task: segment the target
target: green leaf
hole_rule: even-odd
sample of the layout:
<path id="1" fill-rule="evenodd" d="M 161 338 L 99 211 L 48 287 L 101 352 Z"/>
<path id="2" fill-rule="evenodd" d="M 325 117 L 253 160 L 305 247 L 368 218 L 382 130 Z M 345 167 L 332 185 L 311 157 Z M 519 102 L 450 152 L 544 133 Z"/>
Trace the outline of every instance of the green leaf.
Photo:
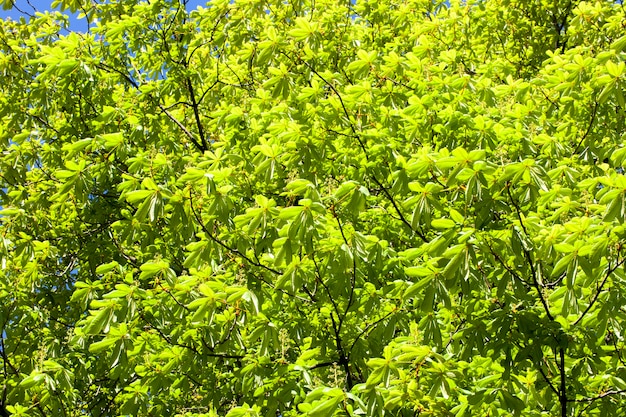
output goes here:
<path id="1" fill-rule="evenodd" d="M 552 272 L 551 276 L 554 278 L 558 277 L 568 268 L 574 257 L 575 256 L 571 253 L 569 254 L 564 256 L 559 259 L 556 263 L 552 271 Z"/>
<path id="2" fill-rule="evenodd" d="M 431 227 L 435 228 L 436 229 L 448 229 L 453 227 L 457 224 L 454 220 L 450 219 L 433 219 L 431 222 Z"/>
<path id="3" fill-rule="evenodd" d="M 112 318 L 112 308 L 103 308 L 97 312 L 94 316 L 90 317 L 88 323 L 84 329 L 85 334 L 96 335 L 102 332 L 107 332 L 109 324 Z"/>
<path id="4" fill-rule="evenodd" d="M 340 394 L 331 396 L 331 397 L 324 400 L 318 402 L 307 414 L 312 417 L 331 417 L 337 409 L 339 405 L 343 399 L 343 393 Z"/>
<path id="5" fill-rule="evenodd" d="M 395 358 L 399 362 L 420 362 L 427 356 L 432 352 L 431 348 L 427 346 L 413 346 L 410 345 L 406 346 L 402 346 L 401 349 L 402 353 Z"/>
<path id="6" fill-rule="evenodd" d="M 99 274 L 105 274 L 111 271 L 119 266 L 119 263 L 116 261 L 112 261 L 110 262 L 105 264 L 99 265 L 96 269 L 96 273 Z"/>
<path id="7" fill-rule="evenodd" d="M 41 373 L 37 371 L 33 371 L 29 376 L 25 378 L 20 382 L 20 386 L 26 389 L 32 388 L 36 386 L 40 385 L 44 382 L 45 378 L 45 374 Z"/>
<path id="8" fill-rule="evenodd" d="M 424 289 L 428 287 L 428 285 L 434 280 L 434 275 L 429 275 L 407 288 L 402 297 L 406 299 L 416 296 L 418 293 L 422 293 Z"/>
<path id="9" fill-rule="evenodd" d="M 107 337 L 98 342 L 93 343 L 89 345 L 89 351 L 92 353 L 98 353 L 102 351 L 107 350 L 112 347 L 114 346 L 117 341 L 117 339 L 111 337 Z"/>
<path id="10" fill-rule="evenodd" d="M 148 190 L 135 190 L 137 191 L 132 191 L 125 194 L 126 199 L 129 203 L 134 204 L 139 203 L 137 202 L 142 202 L 152 195 L 154 195 L 154 191 Z"/>
<path id="11" fill-rule="evenodd" d="M 434 275 L 434 271 L 430 268 L 423 266 L 411 266 L 413 267 L 409 267 L 405 268 L 405 273 L 410 277 L 423 277 L 432 276 Z"/>
<path id="12" fill-rule="evenodd" d="M 616 84 L 615 81 L 614 81 L 607 84 L 600 93 L 598 97 L 598 103 L 600 104 L 604 104 L 612 94 L 614 92 Z"/>

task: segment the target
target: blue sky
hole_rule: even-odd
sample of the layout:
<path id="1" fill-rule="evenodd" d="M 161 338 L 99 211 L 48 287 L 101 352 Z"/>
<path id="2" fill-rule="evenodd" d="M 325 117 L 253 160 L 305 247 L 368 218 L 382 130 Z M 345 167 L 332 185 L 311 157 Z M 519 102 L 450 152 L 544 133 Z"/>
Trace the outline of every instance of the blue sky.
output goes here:
<path id="1" fill-rule="evenodd" d="M 52 0 L 12 0 L 15 6 L 9 10 L 4 10 L 0 7 L 0 18 L 4 19 L 8 17 L 18 21 L 21 16 L 28 18 L 28 14 L 34 14 L 36 8 L 37 11 L 53 10 L 51 6 Z M 71 15 L 68 10 L 64 13 L 70 15 L 70 30 L 83 32 L 87 30 L 86 20 L 77 18 L 77 14 Z M 188 0 L 187 5 L 187 10 L 191 10 L 195 9 L 200 5 L 204 5 L 210 0 Z"/>

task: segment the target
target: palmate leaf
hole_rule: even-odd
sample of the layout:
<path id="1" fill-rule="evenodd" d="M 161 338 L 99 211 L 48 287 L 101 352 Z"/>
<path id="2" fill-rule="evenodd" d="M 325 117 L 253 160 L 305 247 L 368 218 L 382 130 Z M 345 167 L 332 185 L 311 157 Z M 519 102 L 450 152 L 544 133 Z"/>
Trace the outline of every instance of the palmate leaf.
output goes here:
<path id="1" fill-rule="evenodd" d="M 163 212 L 163 206 L 164 206 L 162 197 L 160 191 L 153 191 L 150 195 L 146 197 L 138 207 L 135 213 L 135 218 L 140 221 L 144 220 L 147 217 L 150 222 L 154 223 L 158 218 L 162 216 Z"/>
<path id="2" fill-rule="evenodd" d="M 27 389 L 30 388 L 34 387 L 44 382 L 45 378 L 45 374 L 41 373 L 37 371 L 33 371 L 29 376 L 25 378 L 20 382 L 20 386 L 21 386 Z"/>
<path id="3" fill-rule="evenodd" d="M 90 352 L 94 353 L 98 353 L 102 351 L 107 350 L 115 345 L 118 340 L 116 338 L 110 337 L 106 337 L 100 341 L 90 344 L 89 349 Z"/>
<path id="4" fill-rule="evenodd" d="M 92 312 L 92 316 L 88 318 L 87 323 L 84 327 L 85 334 L 93 335 L 97 335 L 101 333 L 108 333 L 110 323 L 113 318 L 114 306 L 111 302 L 109 306 L 103 308 L 96 312 Z"/>
<path id="5" fill-rule="evenodd" d="M 145 202 L 144 201 L 155 194 L 155 192 L 151 190 L 136 190 L 130 192 L 126 194 L 126 199 L 129 203 L 133 204 Z"/>

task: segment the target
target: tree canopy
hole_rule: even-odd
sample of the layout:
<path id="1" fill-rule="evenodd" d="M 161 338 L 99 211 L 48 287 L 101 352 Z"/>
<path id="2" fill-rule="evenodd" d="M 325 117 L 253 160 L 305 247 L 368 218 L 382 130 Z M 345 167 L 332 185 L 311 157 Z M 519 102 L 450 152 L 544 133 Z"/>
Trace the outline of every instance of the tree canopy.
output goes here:
<path id="1" fill-rule="evenodd" d="M 216 0 L 192 11 L 183 0 L 55 0 L 51 6 L 79 14 L 90 23 L 85 33 L 68 30 L 68 17 L 59 12 L 38 12 L 19 21 L 0 20 L 0 354 L 0 416 L 399 416 L 626 416 L 626 228 L 626 125 L 626 11 L 622 2 L 567 0 L 354 0 Z"/>

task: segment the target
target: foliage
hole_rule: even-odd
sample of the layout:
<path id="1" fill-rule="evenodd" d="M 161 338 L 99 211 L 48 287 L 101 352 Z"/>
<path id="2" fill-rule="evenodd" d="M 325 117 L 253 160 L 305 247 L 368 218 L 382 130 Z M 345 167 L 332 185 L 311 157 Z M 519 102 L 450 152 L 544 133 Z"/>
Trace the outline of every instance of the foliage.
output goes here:
<path id="1" fill-rule="evenodd" d="M 489 0 L 441 3 L 424 0 L 339 2 L 328 0 L 217 0 L 193 11 L 175 0 L 101 2 L 58 0 L 53 3 L 90 21 L 88 33 L 68 32 L 68 18 L 58 12 L 37 13 L 26 21 L 0 21 L 0 206 L 0 307 L 2 392 L 0 415 L 39 416 L 120 415 L 239 416 L 426 415 L 600 416 L 625 414 L 626 236 L 625 116 L 626 46 L 624 5 L 611 1 Z"/>

